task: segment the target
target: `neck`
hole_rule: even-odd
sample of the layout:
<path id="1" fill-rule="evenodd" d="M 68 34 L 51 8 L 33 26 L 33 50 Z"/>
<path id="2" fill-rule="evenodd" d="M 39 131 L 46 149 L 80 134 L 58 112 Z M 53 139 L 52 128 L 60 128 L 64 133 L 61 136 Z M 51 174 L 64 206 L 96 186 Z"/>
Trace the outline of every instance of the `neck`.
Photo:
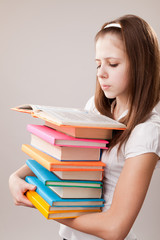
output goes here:
<path id="1" fill-rule="evenodd" d="M 113 112 L 113 116 L 115 120 L 118 120 L 119 118 L 123 113 L 124 112 L 129 108 L 129 104 L 128 101 L 121 101 L 117 99 L 116 100 L 115 106 Z"/>

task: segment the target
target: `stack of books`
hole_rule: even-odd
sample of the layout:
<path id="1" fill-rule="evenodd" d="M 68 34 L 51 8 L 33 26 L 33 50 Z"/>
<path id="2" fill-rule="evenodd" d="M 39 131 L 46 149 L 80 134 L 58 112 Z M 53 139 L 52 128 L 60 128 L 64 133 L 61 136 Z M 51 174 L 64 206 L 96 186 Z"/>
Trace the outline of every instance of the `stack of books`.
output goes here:
<path id="1" fill-rule="evenodd" d="M 45 125 L 38 125 L 28 124 L 27 129 L 31 135 L 31 141 L 30 145 L 26 144 L 22 144 L 22 151 L 26 153 L 31 159 L 27 160 L 26 163 L 36 176 L 27 176 L 26 181 L 37 186 L 36 191 L 29 191 L 25 194 L 33 204 L 47 219 L 70 218 L 76 217 L 85 214 L 95 212 L 100 212 L 104 204 L 104 200 L 102 197 L 102 181 L 105 164 L 100 161 L 101 151 L 103 149 L 108 149 L 107 145 L 108 143 L 107 139 L 111 139 L 113 129 L 124 130 L 125 126 L 109 118 L 96 114 L 86 112 L 82 110 L 67 108 L 63 108 L 39 106 L 31 105 L 33 106 L 25 106 L 14 108 L 17 111 L 31 113 L 32 115 L 45 120 Z"/>

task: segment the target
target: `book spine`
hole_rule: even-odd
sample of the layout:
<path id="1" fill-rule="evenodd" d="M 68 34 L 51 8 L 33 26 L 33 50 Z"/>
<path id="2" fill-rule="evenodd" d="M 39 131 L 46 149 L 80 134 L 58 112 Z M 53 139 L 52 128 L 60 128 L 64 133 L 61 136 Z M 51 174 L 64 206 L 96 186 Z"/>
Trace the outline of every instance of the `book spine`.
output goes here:
<path id="1" fill-rule="evenodd" d="M 48 211 L 44 208 L 42 204 L 41 205 L 39 201 L 37 201 L 37 200 L 30 192 L 29 190 L 26 194 L 26 195 L 29 200 L 41 213 L 47 220 L 48 218 Z"/>

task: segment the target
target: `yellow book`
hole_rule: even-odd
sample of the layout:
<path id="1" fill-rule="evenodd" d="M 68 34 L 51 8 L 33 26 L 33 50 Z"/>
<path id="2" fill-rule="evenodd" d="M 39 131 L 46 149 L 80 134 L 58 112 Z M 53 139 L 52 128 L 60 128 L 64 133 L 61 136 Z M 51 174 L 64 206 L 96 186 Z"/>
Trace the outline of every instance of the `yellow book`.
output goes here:
<path id="1" fill-rule="evenodd" d="M 34 206 L 48 219 L 57 219 L 70 218 L 74 218 L 88 213 L 99 212 L 101 211 L 99 207 L 88 208 L 82 207 L 53 207 L 48 204 L 37 192 L 29 190 L 26 194 L 27 197 Z M 71 209 L 73 210 L 68 210 Z M 55 210 L 56 209 L 58 210 Z"/>

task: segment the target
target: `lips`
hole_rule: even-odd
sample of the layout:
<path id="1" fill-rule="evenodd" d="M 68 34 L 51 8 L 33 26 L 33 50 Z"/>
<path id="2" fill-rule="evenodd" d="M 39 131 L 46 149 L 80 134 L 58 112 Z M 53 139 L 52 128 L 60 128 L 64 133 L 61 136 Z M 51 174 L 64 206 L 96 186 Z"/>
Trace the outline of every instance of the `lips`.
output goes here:
<path id="1" fill-rule="evenodd" d="M 101 88 L 104 90 L 108 90 L 110 87 L 110 85 L 103 85 L 105 84 L 101 85 Z"/>

